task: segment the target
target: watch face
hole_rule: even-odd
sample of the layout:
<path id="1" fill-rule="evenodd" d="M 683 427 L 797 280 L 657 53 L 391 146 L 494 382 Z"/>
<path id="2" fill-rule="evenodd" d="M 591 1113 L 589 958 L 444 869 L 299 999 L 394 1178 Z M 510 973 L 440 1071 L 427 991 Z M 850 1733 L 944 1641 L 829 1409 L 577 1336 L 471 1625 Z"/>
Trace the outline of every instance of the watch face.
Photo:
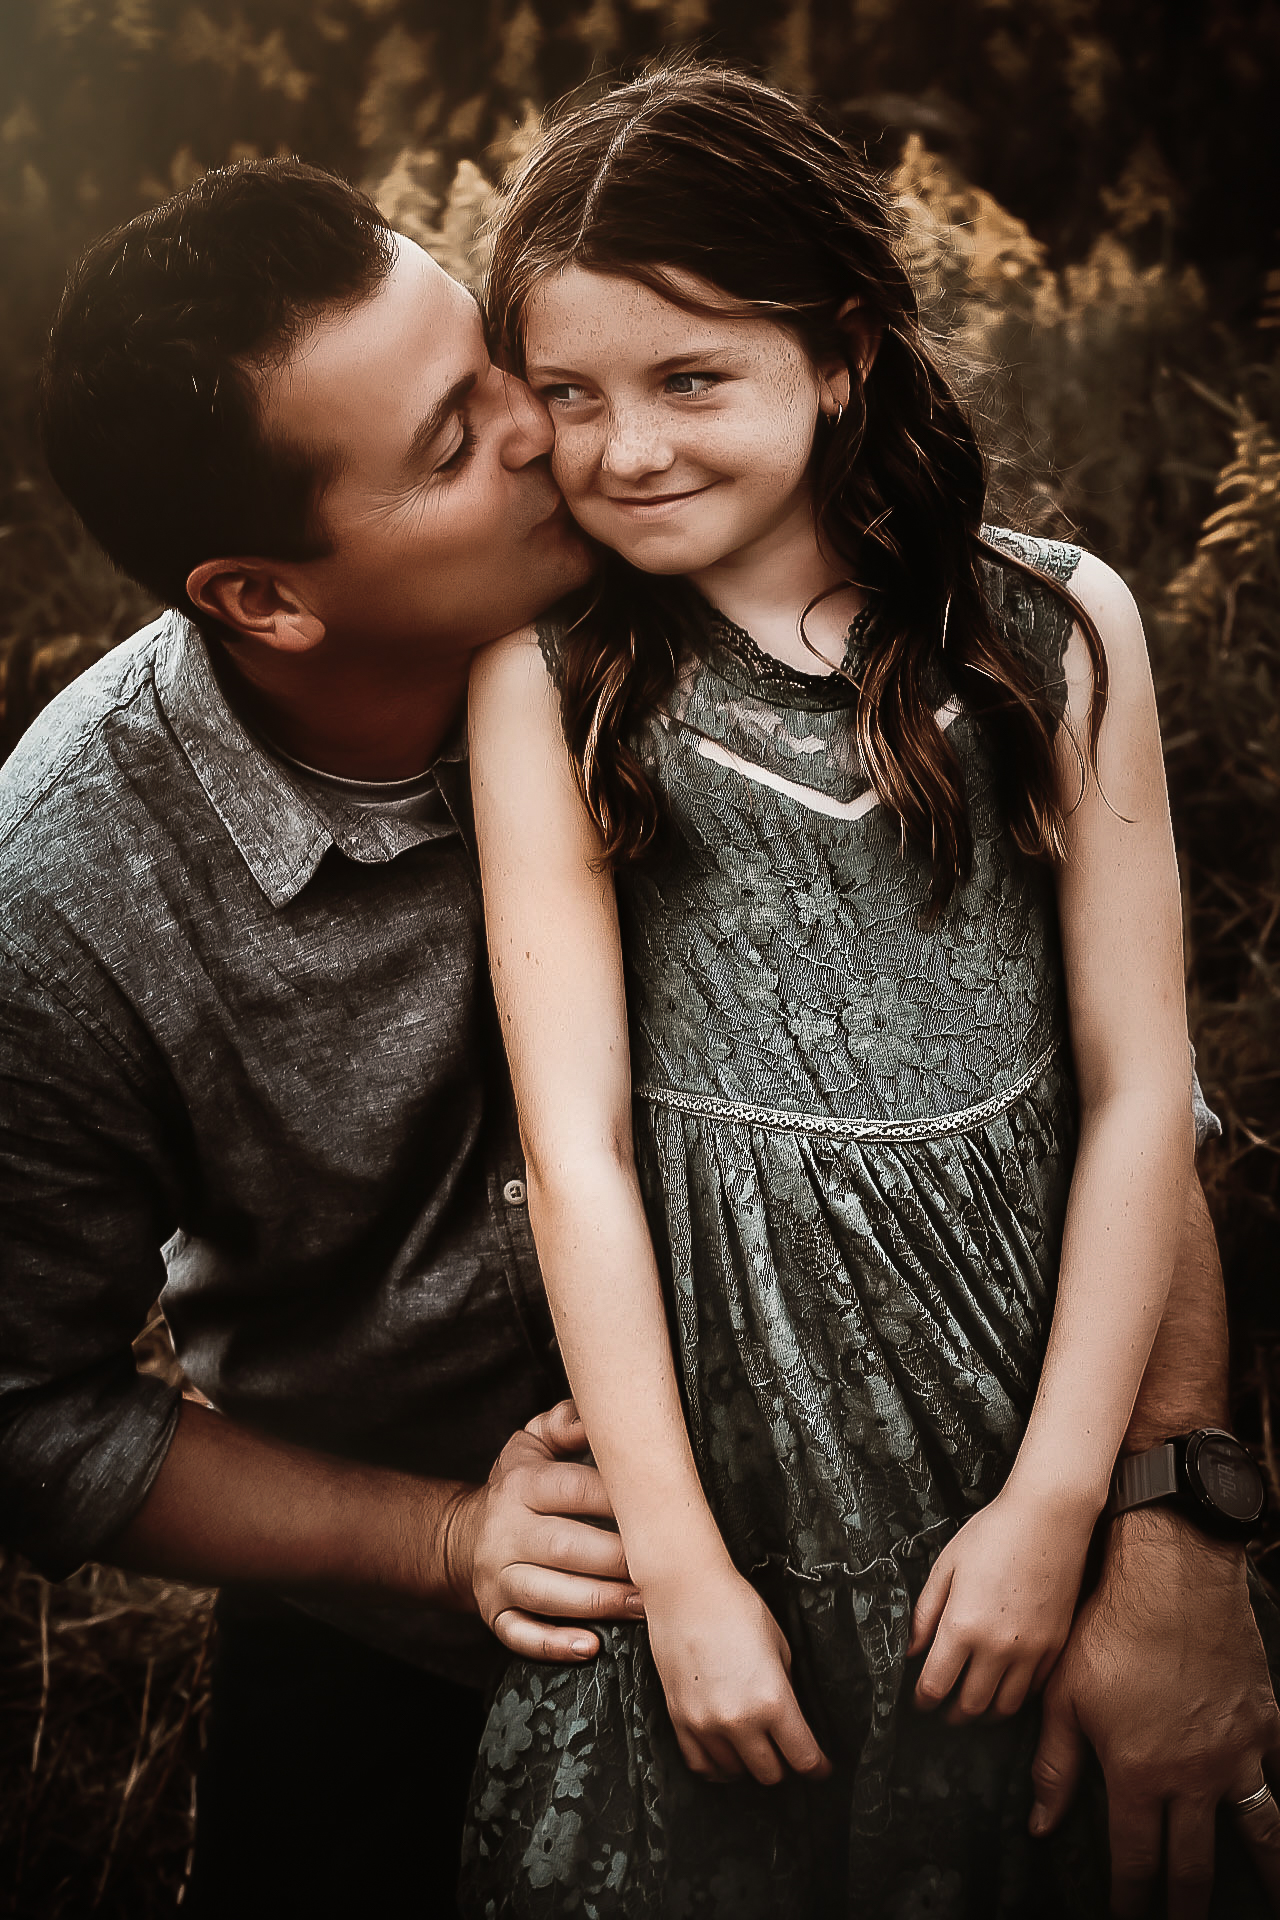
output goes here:
<path id="1" fill-rule="evenodd" d="M 1211 1503 L 1232 1521 L 1249 1522 L 1260 1516 L 1264 1503 L 1264 1488 L 1260 1472 L 1254 1461 L 1240 1444 L 1228 1436 L 1210 1433 L 1201 1440 L 1187 1463 L 1189 1471 L 1199 1483 Z"/>

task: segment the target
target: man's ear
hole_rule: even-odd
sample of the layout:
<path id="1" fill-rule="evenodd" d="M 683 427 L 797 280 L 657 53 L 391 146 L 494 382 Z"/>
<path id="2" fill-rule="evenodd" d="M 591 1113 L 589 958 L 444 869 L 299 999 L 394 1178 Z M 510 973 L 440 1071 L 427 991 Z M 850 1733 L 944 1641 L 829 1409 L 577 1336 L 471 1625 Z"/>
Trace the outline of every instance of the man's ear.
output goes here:
<path id="1" fill-rule="evenodd" d="M 233 632 L 280 651 L 298 653 L 312 649 L 324 639 L 325 628 L 279 563 L 249 558 L 206 561 L 192 571 L 185 584 L 193 604 Z"/>

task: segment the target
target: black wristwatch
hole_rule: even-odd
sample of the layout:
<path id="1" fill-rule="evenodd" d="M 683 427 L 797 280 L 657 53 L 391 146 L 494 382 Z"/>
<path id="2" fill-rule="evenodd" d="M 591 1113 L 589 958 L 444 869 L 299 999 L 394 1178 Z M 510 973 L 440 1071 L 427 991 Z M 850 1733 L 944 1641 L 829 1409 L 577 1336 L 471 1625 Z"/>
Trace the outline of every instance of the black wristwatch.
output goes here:
<path id="1" fill-rule="evenodd" d="M 1221 1537 L 1244 1542 L 1256 1534 L 1265 1506 L 1265 1488 L 1260 1470 L 1246 1449 L 1230 1434 L 1216 1429 L 1202 1429 L 1170 1439 L 1149 1450 L 1120 1458 L 1115 1470 L 1106 1514 L 1114 1516 L 1154 1502 L 1165 1501 L 1209 1532 Z"/>

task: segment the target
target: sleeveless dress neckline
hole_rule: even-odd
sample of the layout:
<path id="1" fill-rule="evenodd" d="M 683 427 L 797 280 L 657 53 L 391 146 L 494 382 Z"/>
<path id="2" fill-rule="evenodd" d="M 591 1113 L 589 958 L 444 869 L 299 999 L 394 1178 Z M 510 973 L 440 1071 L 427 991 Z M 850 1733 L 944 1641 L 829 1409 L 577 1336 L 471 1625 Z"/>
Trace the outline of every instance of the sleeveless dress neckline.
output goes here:
<path id="1" fill-rule="evenodd" d="M 881 606 L 869 599 L 850 623 L 845 636 L 844 652 L 839 668 L 825 672 L 807 672 L 765 651 L 747 630 L 737 624 L 699 593 L 696 600 L 704 610 L 708 642 L 726 664 L 732 663 L 740 672 L 726 676 L 737 680 L 745 671 L 745 684 L 780 704 L 818 711 L 851 707 L 858 693 L 850 674 L 870 635 L 880 625 Z"/>

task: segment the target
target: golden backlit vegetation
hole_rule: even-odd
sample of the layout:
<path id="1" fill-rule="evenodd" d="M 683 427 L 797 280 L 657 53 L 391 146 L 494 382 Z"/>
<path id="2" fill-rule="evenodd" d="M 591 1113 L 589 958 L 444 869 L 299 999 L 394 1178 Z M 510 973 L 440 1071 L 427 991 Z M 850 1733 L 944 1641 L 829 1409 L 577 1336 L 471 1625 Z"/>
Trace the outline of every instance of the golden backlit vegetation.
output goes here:
<path id="1" fill-rule="evenodd" d="M 71 0 L 8 0 L 0 14 L 0 246 L 0 749 L 9 746 L 58 688 L 140 621 L 146 600 L 107 566 L 43 479 L 31 429 L 31 379 L 65 266 L 93 235 L 214 166 L 245 155 L 298 152 L 370 187 L 391 219 L 465 280 L 483 272 L 485 218 L 505 166 L 524 151 L 546 103 L 567 88 L 667 49 L 692 46 L 754 63 L 784 84 L 812 90 L 893 176 L 904 214 L 903 245 L 984 423 L 993 472 L 993 514 L 1045 531 L 1076 531 L 1126 575 L 1143 605 L 1155 663 L 1184 879 L 1189 987 L 1202 1074 L 1226 1131 L 1203 1165 L 1223 1245 L 1236 1332 L 1238 1422 L 1276 1474 L 1270 1394 L 1280 1363 L 1280 795 L 1280 178 L 1267 92 L 1280 63 L 1275 12 L 1237 0 L 1173 9 L 1142 0 L 529 0 Z M 18 1914 L 147 1916 L 173 1910 L 186 1862 L 195 1735 L 207 1683 L 209 1598 L 93 1570 L 56 1589 L 12 1562 L 0 1570 L 0 1910 Z"/>

